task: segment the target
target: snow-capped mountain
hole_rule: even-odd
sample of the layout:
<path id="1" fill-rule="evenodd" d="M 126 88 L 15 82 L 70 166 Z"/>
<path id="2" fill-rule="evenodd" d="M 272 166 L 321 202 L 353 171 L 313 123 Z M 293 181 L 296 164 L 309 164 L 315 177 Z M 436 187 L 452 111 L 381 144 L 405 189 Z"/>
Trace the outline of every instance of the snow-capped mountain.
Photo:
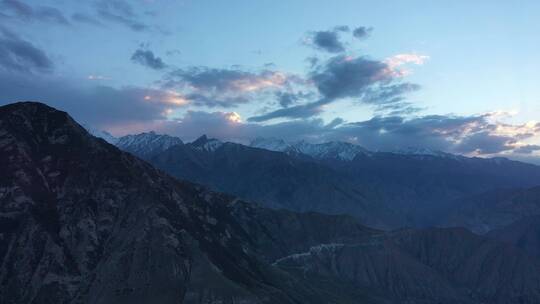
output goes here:
<path id="1" fill-rule="evenodd" d="M 158 134 L 152 131 L 151 132 L 132 135 L 127 135 L 119 138 L 116 143 L 116 146 L 123 150 L 140 156 L 146 158 L 166 150 L 173 146 L 184 144 L 180 138 L 162 134 Z"/>
<path id="2" fill-rule="evenodd" d="M 334 158 L 349 161 L 355 158 L 359 154 L 369 155 L 371 153 L 362 147 L 350 143 L 342 142 L 330 142 L 318 144 L 312 144 L 304 141 L 300 141 L 293 144 L 294 149 L 299 152 L 319 159 L 330 158 Z"/>
<path id="3" fill-rule="evenodd" d="M 465 157 L 457 155 L 437 150 L 427 149 L 429 148 L 413 147 L 406 147 L 408 148 L 398 149 L 391 152 L 391 153 L 404 155 L 423 156 L 428 156 L 444 158 L 459 159 Z"/>
<path id="4" fill-rule="evenodd" d="M 223 144 L 224 143 L 219 140 L 213 138 L 209 138 L 205 135 L 203 135 L 191 143 L 192 146 L 199 150 L 210 152 L 214 151 L 223 145 Z"/>
<path id="5" fill-rule="evenodd" d="M 350 143 L 342 142 L 329 142 L 317 144 L 309 143 L 305 141 L 299 141 L 292 143 L 288 143 L 283 140 L 274 138 L 257 138 L 250 143 L 250 146 L 267 150 L 283 152 L 291 154 L 301 153 L 317 159 L 324 159 L 331 158 L 349 161 L 355 158 L 359 154 L 370 155 L 368 154 L 372 153 L 362 147 Z"/>
<path id="6" fill-rule="evenodd" d="M 383 151 L 374 152 L 357 145 L 345 142 L 334 142 L 336 141 L 315 144 L 307 142 L 303 140 L 295 142 L 289 143 L 281 139 L 273 138 L 263 138 L 259 137 L 252 141 L 249 146 L 272 151 L 284 152 L 290 154 L 301 154 L 308 155 L 316 159 L 337 159 L 345 161 L 352 161 L 358 154 L 362 155 L 371 156 L 379 152 L 411 156 L 417 158 L 430 157 L 445 158 L 457 160 L 462 159 L 466 159 L 466 157 L 427 148 L 409 147 L 403 149 L 399 149 L 387 152 Z"/>
<path id="7" fill-rule="evenodd" d="M 93 127 L 87 124 L 82 124 L 83 127 L 92 135 L 96 137 L 104 139 L 106 141 L 111 144 L 116 144 L 118 140 L 118 138 L 107 132 Z"/>
<path id="8" fill-rule="evenodd" d="M 291 148 L 291 145 L 286 142 L 282 139 L 274 138 L 265 138 L 259 137 L 251 141 L 250 146 L 253 147 L 267 150 L 280 152 L 284 152 Z"/>

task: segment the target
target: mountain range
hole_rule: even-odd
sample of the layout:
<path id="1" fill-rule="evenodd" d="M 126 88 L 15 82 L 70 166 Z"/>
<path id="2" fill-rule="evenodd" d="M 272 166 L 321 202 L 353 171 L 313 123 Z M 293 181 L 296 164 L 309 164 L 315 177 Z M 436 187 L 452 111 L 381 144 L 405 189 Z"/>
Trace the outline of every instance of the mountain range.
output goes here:
<path id="1" fill-rule="evenodd" d="M 203 179 L 205 174 L 213 174 L 211 188 L 227 185 L 239 186 L 242 181 L 254 186 L 253 195 L 268 194 L 269 198 L 289 197 L 281 188 L 270 193 L 266 187 L 286 187 L 287 183 L 309 178 L 307 187 L 300 184 L 289 185 L 292 194 L 318 190 L 311 198 L 324 193 L 317 187 L 327 186 L 329 199 L 340 192 L 335 189 L 347 176 L 343 160 L 313 160 L 311 156 L 296 155 L 210 140 L 204 137 L 190 144 L 179 143 L 143 160 L 91 135 L 67 114 L 40 103 L 22 102 L 0 107 L 0 303 L 144 303 L 407 303 L 540 303 L 540 259 L 525 246 L 502 233 L 480 236 L 464 228 L 412 228 L 384 231 L 367 227 L 357 219 L 362 216 L 336 215 L 262 207 L 268 203 L 247 202 L 237 196 L 216 192 L 203 185 L 176 178 L 151 165 L 169 163 L 180 173 Z M 499 166 L 511 173 L 511 169 L 534 173 L 536 168 L 525 164 L 503 161 L 466 159 L 480 177 L 490 171 L 486 167 Z M 415 156 L 376 153 L 374 160 L 409 161 L 413 162 L 397 169 L 407 171 L 417 161 L 445 167 L 425 156 L 419 161 Z M 364 211 L 383 216 L 385 211 L 358 190 Z M 490 185 L 503 181 L 502 176 L 482 183 Z M 351 161 L 365 164 L 364 156 L 357 156 Z M 219 175 L 220 171 L 232 173 L 237 172 L 233 176 Z M 273 181 L 276 176 L 289 180 Z M 240 187 L 227 192 L 246 190 Z M 237 181 L 244 174 L 252 174 Z"/>
<path id="2" fill-rule="evenodd" d="M 480 233 L 485 233 L 493 227 L 500 227 L 509 224 L 509 219 L 502 219 L 492 214 L 489 226 L 466 219 L 464 208 L 472 208 L 467 200 L 489 195 L 492 191 L 516 191 L 540 185 L 540 166 L 499 158 L 472 158 L 424 149 L 409 149 L 392 152 L 374 152 L 349 143 L 335 142 L 312 144 L 302 141 L 289 144 L 282 140 L 257 138 L 248 145 L 221 141 L 203 136 L 190 143 L 182 143 L 176 138 L 177 144 L 171 145 L 171 137 L 152 133 L 144 133 L 120 138 L 117 145 L 122 149 L 143 158 L 158 168 L 176 177 L 207 185 L 217 191 L 226 192 L 271 208 L 282 208 L 294 211 L 314 211 L 329 214 L 346 214 L 354 216 L 367 225 L 383 229 L 394 229 L 402 227 L 463 226 Z M 540 209 L 531 209 L 532 214 L 540 214 Z"/>

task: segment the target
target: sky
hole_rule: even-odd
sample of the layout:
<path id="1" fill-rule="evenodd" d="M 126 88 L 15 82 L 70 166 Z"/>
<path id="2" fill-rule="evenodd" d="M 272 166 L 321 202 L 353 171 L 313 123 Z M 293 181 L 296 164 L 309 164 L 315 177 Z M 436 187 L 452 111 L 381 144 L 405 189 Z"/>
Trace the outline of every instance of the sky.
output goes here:
<path id="1" fill-rule="evenodd" d="M 540 91 L 538 87 L 540 64 L 540 19 L 535 15 L 540 9 L 538 1 L 473 1 L 304 1 L 110 0 L 70 1 L 66 0 L 0 0 L 0 105 L 22 100 L 40 101 L 67 112 L 80 122 L 118 136 L 149 131 L 174 135 L 188 141 L 204 134 L 224 140 L 246 143 L 259 136 L 316 142 L 339 140 L 358 144 L 372 150 L 390 151 L 411 148 L 424 148 L 471 156 L 487 157 L 502 156 L 540 164 Z"/>

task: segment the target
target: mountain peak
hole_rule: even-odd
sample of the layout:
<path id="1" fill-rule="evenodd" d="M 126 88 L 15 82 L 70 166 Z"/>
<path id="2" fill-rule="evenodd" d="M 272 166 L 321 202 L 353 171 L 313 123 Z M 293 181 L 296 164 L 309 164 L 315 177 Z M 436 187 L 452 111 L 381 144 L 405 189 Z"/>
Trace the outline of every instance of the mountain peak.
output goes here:
<path id="1" fill-rule="evenodd" d="M 208 138 L 206 134 L 204 134 L 191 143 L 192 146 L 200 150 L 209 151 L 213 151 L 223 145 L 223 144 L 224 143 L 217 139 L 212 138 Z"/>
<path id="2" fill-rule="evenodd" d="M 272 151 L 284 152 L 285 151 L 291 146 L 282 139 L 270 137 L 271 138 L 258 137 L 256 138 L 249 143 L 250 147 L 252 147 L 264 149 Z"/>
<path id="3" fill-rule="evenodd" d="M 10 115 L 19 117 L 24 119 L 28 128 L 36 124 L 40 124 L 53 122 L 57 122 L 58 119 L 71 119 L 67 113 L 53 108 L 43 103 L 31 101 L 23 101 L 10 104 L 0 107 L 0 112 L 2 116 L 6 115 Z M 55 116 L 53 121 L 49 121 L 50 116 Z"/>
<path id="4" fill-rule="evenodd" d="M 6 111 L 15 111 L 23 109 L 27 109 L 28 110 L 33 109 L 41 111 L 48 111 L 63 112 L 61 111 L 56 109 L 47 105 L 47 104 L 41 102 L 35 101 L 19 101 L 17 102 L 12 103 L 2 106 L 1 108 Z"/>
<path id="5" fill-rule="evenodd" d="M 191 144 L 195 146 L 199 146 L 205 144 L 208 140 L 208 138 L 206 134 L 204 134 L 198 138 L 191 143 Z"/>
<path id="6" fill-rule="evenodd" d="M 360 146 L 346 142 L 340 142 L 334 141 L 316 144 L 312 144 L 305 141 L 300 141 L 293 145 L 299 152 L 309 155 L 316 158 L 333 158 L 348 161 L 352 160 L 359 154 L 363 154 L 367 155 L 371 153 L 364 148 Z"/>
<path id="7" fill-rule="evenodd" d="M 114 145 L 118 142 L 118 138 L 114 136 L 108 132 L 94 127 L 88 124 L 83 123 L 82 126 L 92 135 L 96 137 L 101 138 L 108 142 L 109 143 Z"/>
<path id="8" fill-rule="evenodd" d="M 319 159 L 328 159 L 332 158 L 341 160 L 350 161 L 359 154 L 369 154 L 369 151 L 360 146 L 345 142 L 330 142 L 314 144 L 304 140 L 300 140 L 293 143 L 288 143 L 281 139 L 271 138 L 259 138 L 254 139 L 250 144 L 250 146 L 269 150 L 283 152 L 291 154 L 304 154 Z"/>
<path id="9" fill-rule="evenodd" d="M 132 135 L 127 135 L 119 138 L 116 144 L 122 150 L 129 152 L 147 159 L 174 146 L 184 144 L 180 138 L 164 134 L 158 134 L 153 131 Z"/>
<path id="10" fill-rule="evenodd" d="M 33 135 L 27 140 L 38 148 L 40 144 L 72 144 L 77 145 L 89 139 L 88 134 L 85 129 L 72 119 L 66 112 L 60 111 L 42 103 L 36 102 L 19 102 L 0 107 L 0 129 L 7 134 L 16 134 L 22 136 Z M 9 141 L 3 144 L 9 144 Z M 15 140 L 14 136 L 11 140 Z"/>
<path id="11" fill-rule="evenodd" d="M 391 152 L 391 153 L 395 154 L 415 156 L 423 157 L 427 156 L 434 157 L 445 158 L 458 160 L 459 159 L 464 157 L 462 156 L 461 156 L 445 152 L 439 150 L 435 150 L 427 148 L 417 147 L 406 147 L 408 148 L 398 149 Z"/>
<path id="12" fill-rule="evenodd" d="M 398 154 L 422 155 L 435 155 L 442 154 L 443 152 L 435 150 L 429 149 L 430 148 L 414 147 L 410 146 L 405 148 L 394 150 L 393 153 Z"/>

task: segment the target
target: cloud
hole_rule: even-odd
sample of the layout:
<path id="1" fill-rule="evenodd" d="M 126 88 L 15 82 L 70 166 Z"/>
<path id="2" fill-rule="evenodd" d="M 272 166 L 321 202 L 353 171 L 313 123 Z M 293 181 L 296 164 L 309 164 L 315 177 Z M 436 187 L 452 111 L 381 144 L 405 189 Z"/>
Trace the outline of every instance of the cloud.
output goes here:
<path id="1" fill-rule="evenodd" d="M 125 26 L 129 28 L 134 31 L 139 32 L 148 30 L 149 26 L 138 20 L 136 15 L 133 10 L 132 6 L 128 2 L 121 0 L 102 0 L 96 3 L 96 7 L 98 15 L 104 20 L 111 22 L 117 23 Z"/>
<path id="2" fill-rule="evenodd" d="M 138 123 L 146 123 L 157 120 L 165 120 L 172 110 L 184 107 L 187 102 L 182 96 L 174 92 L 150 88 L 130 86 L 116 88 L 104 85 L 97 85 L 94 81 L 82 82 L 76 82 L 70 79 L 38 74 L 33 75 L 5 72 L 0 71 L 0 103 L 7 103 L 24 100 L 40 101 L 68 112 L 81 122 L 88 123 L 97 127 L 110 127 Z"/>
<path id="3" fill-rule="evenodd" d="M 92 16 L 82 13 L 75 13 L 71 16 L 72 20 L 73 20 L 80 23 L 83 23 L 96 26 L 103 26 L 103 22 L 102 24 L 99 20 Z"/>
<path id="4" fill-rule="evenodd" d="M 156 122 L 147 126 L 139 125 L 133 125 L 126 129 L 122 130 L 118 129 L 110 131 L 121 133 L 140 132 L 150 130 L 155 130 L 159 132 L 178 136 L 185 140 L 192 140 L 204 134 L 208 136 L 225 140 L 243 143 L 249 143 L 251 139 L 258 137 L 275 137 L 282 138 L 286 140 L 313 139 L 328 130 L 329 132 L 340 121 L 338 120 L 327 125 L 320 119 L 311 119 L 300 121 L 293 121 L 270 125 L 263 125 L 242 122 L 241 117 L 235 112 L 227 112 L 217 111 L 213 112 L 197 111 L 187 111 L 184 116 L 178 119 Z"/>
<path id="5" fill-rule="evenodd" d="M 411 74 L 411 71 L 407 69 L 403 69 L 402 66 L 408 64 L 423 65 L 430 57 L 426 55 L 410 54 L 405 53 L 403 54 L 399 54 L 388 58 L 384 61 L 388 66 L 389 72 L 394 74 L 397 77 L 402 77 Z"/>
<path id="6" fill-rule="evenodd" d="M 360 39 L 364 39 L 368 37 L 370 37 L 369 36 L 373 30 L 373 28 L 371 27 L 360 26 L 360 27 L 355 28 L 352 33 L 355 38 Z"/>
<path id="7" fill-rule="evenodd" d="M 331 58 L 324 64 L 318 67 L 310 73 L 310 78 L 313 82 L 324 99 L 332 100 L 349 97 L 357 97 L 363 95 L 371 85 L 390 82 L 393 77 L 387 73 L 388 66 L 383 62 L 372 60 L 362 57 L 355 58 L 346 56 L 339 55 Z"/>
<path id="8" fill-rule="evenodd" d="M 387 117 L 374 117 L 368 120 L 348 123 L 338 117 L 326 125 L 322 119 L 312 119 L 296 120 L 264 125 L 242 121 L 236 112 L 215 112 L 189 111 L 181 118 L 174 121 L 163 121 L 152 126 L 157 131 L 179 136 L 188 141 L 204 134 L 224 140 L 246 143 L 257 137 L 271 137 L 280 138 L 290 141 L 305 140 L 310 142 L 345 141 L 360 145 L 374 151 L 392 151 L 415 147 L 420 147 L 445 152 L 475 156 L 514 156 L 519 157 L 519 153 L 528 153 L 524 150 L 540 151 L 540 145 L 523 145 L 517 138 L 524 140 L 540 136 L 540 126 L 534 126 L 529 129 L 523 125 L 507 125 L 491 120 L 492 116 L 486 114 L 471 116 L 432 115 L 407 118 L 399 116 Z M 499 133 L 501 125 L 514 130 L 517 136 L 513 137 Z"/>
<path id="9" fill-rule="evenodd" d="M 432 116 L 425 116 L 407 120 L 406 118 L 397 116 L 382 117 L 378 116 L 365 121 L 355 122 L 347 124 L 340 129 L 337 135 L 342 138 L 362 145 L 370 149 L 388 151 L 409 147 L 423 147 L 438 150 L 448 150 L 452 143 L 446 138 L 459 135 L 464 132 L 465 126 L 477 119 L 466 117 Z"/>
<path id="10" fill-rule="evenodd" d="M 343 25 L 335 26 L 332 30 L 318 31 L 312 31 L 308 33 L 305 42 L 305 44 L 310 46 L 318 50 L 324 51 L 330 53 L 341 53 L 346 51 L 346 44 L 340 40 L 340 32 L 349 32 L 350 30 L 349 26 Z M 358 39 L 362 39 L 367 38 L 370 34 L 374 28 L 361 26 L 354 29 L 352 33 L 353 37 Z"/>
<path id="11" fill-rule="evenodd" d="M 472 153 L 481 154 L 494 154 L 506 151 L 512 150 L 517 142 L 515 138 L 507 136 L 494 134 L 489 131 L 483 131 L 481 132 L 473 133 L 464 138 L 459 142 L 454 149 L 456 152 L 468 154 Z"/>
<path id="12" fill-rule="evenodd" d="M 162 60 L 160 57 L 155 56 L 153 52 L 149 50 L 137 49 L 134 53 L 131 58 L 132 61 L 139 64 L 155 70 L 161 70 L 167 67 L 167 66 Z"/>
<path id="13" fill-rule="evenodd" d="M 333 29 L 335 30 L 323 31 L 314 31 L 309 34 L 309 42 L 308 44 L 312 46 L 316 49 L 324 51 L 331 53 L 337 53 L 344 52 L 345 48 L 344 44 L 340 41 L 339 36 L 340 29 Z"/>
<path id="14" fill-rule="evenodd" d="M 0 7 L 4 9 L 4 12 L 8 12 L 12 14 L 6 16 L 11 18 L 15 18 L 26 21 L 37 21 L 41 22 L 54 23 L 62 25 L 69 25 L 69 22 L 59 10 L 55 8 L 47 6 L 43 6 L 33 7 L 21 1 L 17 0 L 2 0 L 0 3 Z"/>
<path id="15" fill-rule="evenodd" d="M 188 69 L 180 69 L 173 72 L 169 75 L 170 80 L 174 81 L 178 84 L 183 84 L 188 85 L 198 90 L 207 90 L 224 93 L 233 92 L 239 92 L 254 91 L 270 87 L 278 87 L 284 84 L 287 80 L 284 74 L 267 70 L 253 73 L 236 69 L 221 69 L 202 67 L 193 67 Z"/>
<path id="16" fill-rule="evenodd" d="M 293 92 L 279 91 L 275 94 L 279 104 L 284 108 L 286 108 L 292 105 L 297 103 L 301 100 L 309 98 L 313 98 L 313 94 L 311 93 L 305 93 L 301 91 L 299 92 Z"/>
<path id="17" fill-rule="evenodd" d="M 375 110 L 374 108 L 375 115 L 382 116 L 410 116 L 426 109 L 415 105 L 414 103 L 403 100 L 399 100 L 392 103 L 385 103 L 376 105 Z"/>
<path id="18" fill-rule="evenodd" d="M 22 72 L 50 72 L 53 68 L 53 63 L 45 53 L 45 52 L 38 48 L 28 41 L 22 39 L 15 34 L 4 28 L 0 28 L 0 68 L 7 71 Z"/>
<path id="19" fill-rule="evenodd" d="M 305 140 L 313 142 L 344 141 L 360 145 L 374 151 L 391 151 L 400 150 L 412 147 L 419 147 L 459 154 L 463 154 L 471 156 L 514 156 L 532 151 L 540 151 L 540 146 L 534 145 L 524 145 L 522 141 L 529 140 L 540 136 L 540 125 L 523 124 L 511 125 L 505 124 L 492 120 L 490 113 L 472 116 L 431 115 L 408 118 L 401 116 L 379 116 L 363 121 L 345 123 L 342 119 L 338 118 L 327 124 L 320 119 L 308 119 L 288 121 L 274 124 L 264 125 L 249 122 L 236 125 L 234 129 L 227 129 L 227 125 L 221 125 L 219 129 L 207 128 L 204 124 L 198 125 L 198 130 L 205 133 L 213 134 L 219 138 L 244 142 L 258 136 L 283 138 L 290 141 Z M 513 136 L 501 132 L 501 128 L 514 132 Z"/>
<path id="20" fill-rule="evenodd" d="M 247 121 L 256 122 L 262 122 L 273 119 L 280 118 L 308 118 L 316 115 L 322 113 L 322 107 L 327 103 L 324 99 L 319 101 L 313 102 L 301 105 L 285 108 L 279 109 L 262 115 L 250 117 Z"/>
<path id="21" fill-rule="evenodd" d="M 378 87 L 373 88 L 369 88 L 363 93 L 363 97 L 362 102 L 369 104 L 373 104 L 378 106 L 378 109 L 391 109 L 395 110 L 401 106 L 404 99 L 404 94 L 413 92 L 417 91 L 421 88 L 420 85 L 406 82 L 402 83 L 392 84 L 384 84 Z"/>
<path id="22" fill-rule="evenodd" d="M 255 72 L 244 71 L 236 68 L 228 69 L 222 69 L 202 67 L 192 67 L 185 69 L 178 69 L 171 72 L 166 75 L 162 83 L 165 88 L 171 88 L 183 91 L 188 98 L 193 101 L 195 105 L 213 107 L 217 106 L 226 107 L 236 106 L 236 105 L 247 102 L 253 98 L 268 91 L 280 89 L 289 85 L 292 81 L 296 81 L 294 77 L 278 72 L 267 70 L 263 70 Z"/>
<path id="23" fill-rule="evenodd" d="M 172 50 L 168 50 L 166 53 L 167 56 L 177 56 L 182 54 L 182 52 L 178 49 L 170 49 Z"/>
<path id="24" fill-rule="evenodd" d="M 276 137 L 291 141 L 303 139 L 312 142 L 339 140 L 358 144 L 372 150 L 390 151 L 413 147 L 420 147 L 454 153 L 476 156 L 509 156 L 533 159 L 540 147 L 529 142 L 540 137 L 540 123 L 509 124 L 498 122 L 499 116 L 496 112 L 470 116 L 432 115 L 411 117 L 401 116 L 377 116 L 364 121 L 346 122 L 339 117 L 328 123 L 319 118 L 310 118 L 263 125 L 250 121 L 244 122 L 238 113 L 221 111 L 210 112 L 198 111 L 187 111 L 180 119 L 169 119 L 171 111 L 184 108 L 193 101 L 184 95 L 170 91 L 158 89 L 137 87 L 123 87 L 117 88 L 94 84 L 94 82 L 76 83 L 68 79 L 46 75 L 13 73 L 9 71 L 0 71 L 0 100 L 5 103 L 21 100 L 35 100 L 45 102 L 71 114 L 79 121 L 112 131 L 117 135 L 151 130 L 180 136 L 185 139 L 193 139 L 204 133 L 222 139 L 246 143 L 256 137 Z M 299 111 L 314 111 L 318 108 L 304 105 L 304 108 L 295 108 Z"/>
<path id="25" fill-rule="evenodd" d="M 408 119 L 398 116 L 388 117 L 375 117 L 366 121 L 350 123 L 341 128 L 338 133 L 341 138 L 354 141 L 371 149 L 392 150 L 409 147 L 420 147 L 460 154 L 475 155 L 490 155 L 502 153 L 512 153 L 522 145 L 522 141 L 534 138 L 540 134 L 540 125 L 532 125 L 528 124 L 516 125 L 506 124 L 493 120 L 491 113 L 481 115 L 469 116 L 435 115 L 423 116 Z"/>
<path id="26" fill-rule="evenodd" d="M 410 54 L 404 53 L 406 54 L 399 54 L 391 57 L 386 60 L 387 64 L 391 67 L 393 68 L 401 65 L 409 63 L 413 63 L 418 65 L 422 65 L 425 61 L 429 59 L 429 56 L 416 54 Z"/>
<path id="27" fill-rule="evenodd" d="M 278 92 L 277 91 L 276 96 L 278 99 L 280 105 L 285 108 L 293 104 L 298 100 L 298 96 L 297 95 L 286 92 Z"/>
<path id="28" fill-rule="evenodd" d="M 345 25 L 339 25 L 334 27 L 334 31 L 341 32 L 349 32 L 350 30 L 349 26 Z"/>
<path id="29" fill-rule="evenodd" d="M 319 99 L 305 104 L 279 109 L 272 112 L 250 118 L 251 121 L 259 122 L 277 118 L 304 118 L 316 115 L 323 111 L 323 106 L 339 99 L 351 98 L 360 103 L 376 105 L 387 105 L 393 103 L 396 108 L 403 100 L 402 95 L 417 90 L 420 86 L 409 83 L 400 83 L 399 76 L 392 71 L 387 63 L 362 57 L 355 57 L 340 55 L 335 55 L 322 64 L 315 65 L 308 75 L 308 80 L 315 88 L 319 95 Z"/>
<path id="30" fill-rule="evenodd" d="M 209 108 L 218 107 L 227 108 L 236 106 L 240 104 L 244 104 L 249 102 L 251 100 L 246 96 L 242 95 L 228 96 L 211 95 L 198 93 L 190 93 L 185 95 L 186 99 L 189 100 L 190 104 L 194 106 L 201 107 L 211 107 Z"/>
<path id="31" fill-rule="evenodd" d="M 87 78 L 89 80 L 96 81 L 105 80 L 109 80 L 112 78 L 101 75 L 96 75 L 90 74 L 92 75 L 88 75 Z"/>
<path id="32" fill-rule="evenodd" d="M 243 124 L 238 122 L 239 118 L 238 114 L 234 112 L 215 112 L 189 111 L 180 119 L 166 123 L 162 126 L 170 133 L 181 136 L 184 138 L 193 139 L 205 134 L 206 134 L 212 137 L 225 138 L 238 138 L 246 135 L 250 132 Z M 200 132 L 204 130 L 203 134 Z"/>
<path id="33" fill-rule="evenodd" d="M 519 147 L 514 150 L 515 153 L 524 154 L 531 154 L 536 151 L 540 151 L 540 145 L 524 145 Z"/>

